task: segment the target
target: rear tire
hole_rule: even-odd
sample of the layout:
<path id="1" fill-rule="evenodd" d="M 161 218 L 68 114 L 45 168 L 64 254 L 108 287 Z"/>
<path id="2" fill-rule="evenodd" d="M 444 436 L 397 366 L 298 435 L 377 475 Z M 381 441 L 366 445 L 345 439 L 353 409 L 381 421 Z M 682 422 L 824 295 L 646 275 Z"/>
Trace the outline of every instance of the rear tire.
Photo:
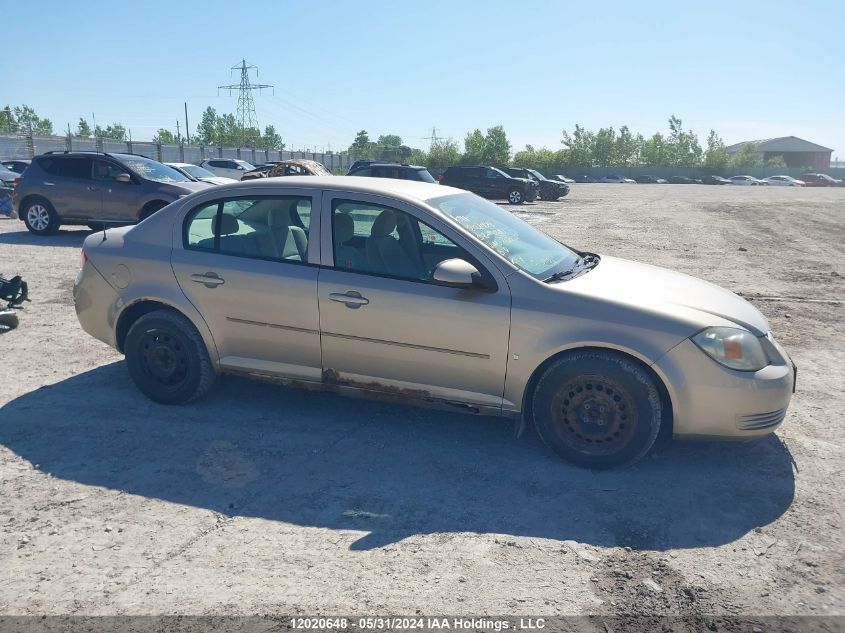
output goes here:
<path id="1" fill-rule="evenodd" d="M 517 188 L 512 188 L 514 189 L 509 190 L 507 196 L 508 202 L 511 204 L 522 204 L 525 199 L 523 192 Z"/>
<path id="2" fill-rule="evenodd" d="M 662 415 L 662 401 L 653 380 L 644 367 L 626 355 L 608 350 L 585 350 L 574 351 L 552 363 L 541 376 L 531 397 L 531 412 L 538 434 L 549 447 L 566 460 L 584 468 L 607 469 L 633 463 L 647 454 L 654 444 L 660 430 Z"/>
<path id="3" fill-rule="evenodd" d="M 29 231 L 37 235 L 48 235 L 55 234 L 58 230 L 60 226 L 60 221 L 52 205 L 46 200 L 42 198 L 37 198 L 30 201 L 22 208 L 20 216 Z"/>
<path id="4" fill-rule="evenodd" d="M 142 316 L 131 327 L 127 335 L 124 347 L 126 360 L 129 373 L 139 390 L 152 400 L 164 404 L 185 404 L 204 396 L 213 384 L 216 377 L 205 343 L 193 324 L 181 314 L 168 310 L 156 310 Z"/>

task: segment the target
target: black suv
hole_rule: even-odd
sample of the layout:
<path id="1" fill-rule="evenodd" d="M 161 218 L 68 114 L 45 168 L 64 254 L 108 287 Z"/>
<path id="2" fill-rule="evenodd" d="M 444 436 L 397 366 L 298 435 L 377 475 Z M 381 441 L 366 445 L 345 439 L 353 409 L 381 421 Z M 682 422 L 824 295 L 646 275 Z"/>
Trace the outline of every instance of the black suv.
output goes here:
<path id="1" fill-rule="evenodd" d="M 517 167 L 506 167 L 500 169 L 511 176 L 519 178 L 525 178 L 537 181 L 539 188 L 539 198 L 546 201 L 555 201 L 562 197 L 567 196 L 570 190 L 568 184 L 554 180 L 549 180 L 538 171 L 532 169 Z"/>
<path id="2" fill-rule="evenodd" d="M 214 186 L 191 178 L 163 164 L 140 155 L 115 153 L 73 152 L 50 152 L 36 157 L 21 176 L 15 189 L 17 215 L 31 232 L 40 235 L 55 233 L 62 224 L 85 225 L 95 228 L 108 224 L 135 224 L 182 196 Z"/>
<path id="3" fill-rule="evenodd" d="M 465 189 L 484 197 L 495 199 L 507 199 L 510 204 L 521 204 L 525 201 L 532 201 L 537 198 L 539 191 L 539 185 L 535 180 L 527 178 L 515 178 L 497 168 L 488 166 L 453 166 L 447 168 L 440 178 L 440 184 Z"/>
<path id="4" fill-rule="evenodd" d="M 437 182 L 428 171 L 425 167 L 405 164 L 375 162 L 371 163 L 352 167 L 347 175 L 351 176 L 374 177 L 412 180 L 433 183 Z"/>

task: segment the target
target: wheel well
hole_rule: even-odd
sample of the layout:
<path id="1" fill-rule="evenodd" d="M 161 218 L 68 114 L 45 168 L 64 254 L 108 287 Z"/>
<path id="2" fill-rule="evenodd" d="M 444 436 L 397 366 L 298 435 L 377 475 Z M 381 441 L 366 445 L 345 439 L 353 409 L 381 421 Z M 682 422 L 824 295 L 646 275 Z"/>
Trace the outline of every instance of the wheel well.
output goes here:
<path id="1" fill-rule="evenodd" d="M 673 430 L 674 414 L 670 395 L 662 379 L 652 368 L 638 358 L 626 352 L 610 348 L 587 346 L 569 349 L 559 352 L 548 358 L 535 369 L 527 383 L 523 398 L 523 418 L 530 420 L 532 415 L 531 406 L 533 392 L 539 379 L 550 365 L 559 359 L 573 352 L 593 349 L 594 350 L 621 354 L 644 369 L 652 378 L 660 396 L 662 407 L 662 415 L 661 426 L 658 437 L 658 441 L 671 438 Z"/>
<path id="2" fill-rule="evenodd" d="M 178 310 L 168 305 L 155 301 L 148 300 L 138 302 L 130 306 L 122 312 L 119 318 L 116 329 L 116 339 L 117 349 L 122 353 L 127 334 L 136 321 L 144 315 L 155 310 L 167 310 L 181 314 Z"/>
<path id="3" fill-rule="evenodd" d="M 145 215 L 152 210 L 157 210 L 162 208 L 170 204 L 166 201 L 162 200 L 153 200 L 146 203 L 142 208 L 139 214 L 139 219 L 145 219 Z"/>
<path id="4" fill-rule="evenodd" d="M 23 209 L 27 203 L 36 200 L 41 200 L 49 204 L 52 209 L 53 205 L 43 196 L 39 194 L 29 194 L 22 199 L 18 205 L 18 209 Z"/>

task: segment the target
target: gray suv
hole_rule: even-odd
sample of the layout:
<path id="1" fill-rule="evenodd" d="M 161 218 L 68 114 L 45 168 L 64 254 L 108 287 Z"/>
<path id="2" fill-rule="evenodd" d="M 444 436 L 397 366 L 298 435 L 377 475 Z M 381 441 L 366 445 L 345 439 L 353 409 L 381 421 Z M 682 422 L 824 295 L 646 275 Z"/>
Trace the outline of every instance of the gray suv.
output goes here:
<path id="1" fill-rule="evenodd" d="M 18 216 L 32 233 L 43 235 L 55 233 L 61 225 L 87 225 L 93 228 L 109 225 L 135 224 L 182 196 L 213 186 L 193 179 L 163 164 L 140 155 L 84 152 L 50 152 L 35 157 L 19 179 L 15 191 L 15 204 Z"/>

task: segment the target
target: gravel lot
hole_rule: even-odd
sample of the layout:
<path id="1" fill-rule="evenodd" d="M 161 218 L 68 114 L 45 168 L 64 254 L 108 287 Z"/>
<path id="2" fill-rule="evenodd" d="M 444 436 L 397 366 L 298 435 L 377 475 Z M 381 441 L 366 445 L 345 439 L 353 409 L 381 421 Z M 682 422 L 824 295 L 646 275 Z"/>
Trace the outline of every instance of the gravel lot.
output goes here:
<path id="1" fill-rule="evenodd" d="M 845 412 L 845 190 L 641 185 L 573 185 L 569 199 L 511 209 L 573 246 L 665 266 L 726 286 L 758 304 L 799 366 L 798 390 L 785 422 L 775 435 L 754 443 L 672 443 L 632 469 L 599 473 L 579 470 L 554 458 L 531 432 L 517 441 L 508 422 L 294 390 L 227 377 L 209 398 L 188 407 L 168 408 L 148 401 L 132 386 L 120 355 L 80 331 L 72 305 L 71 286 L 79 265 L 79 248 L 87 231 L 70 229 L 50 238 L 32 237 L 18 221 L 0 219 L 0 273 L 25 275 L 32 295 L 18 329 L 0 337 L 0 614 L 534 614 L 680 614 L 696 616 L 845 614 L 844 504 Z"/>

